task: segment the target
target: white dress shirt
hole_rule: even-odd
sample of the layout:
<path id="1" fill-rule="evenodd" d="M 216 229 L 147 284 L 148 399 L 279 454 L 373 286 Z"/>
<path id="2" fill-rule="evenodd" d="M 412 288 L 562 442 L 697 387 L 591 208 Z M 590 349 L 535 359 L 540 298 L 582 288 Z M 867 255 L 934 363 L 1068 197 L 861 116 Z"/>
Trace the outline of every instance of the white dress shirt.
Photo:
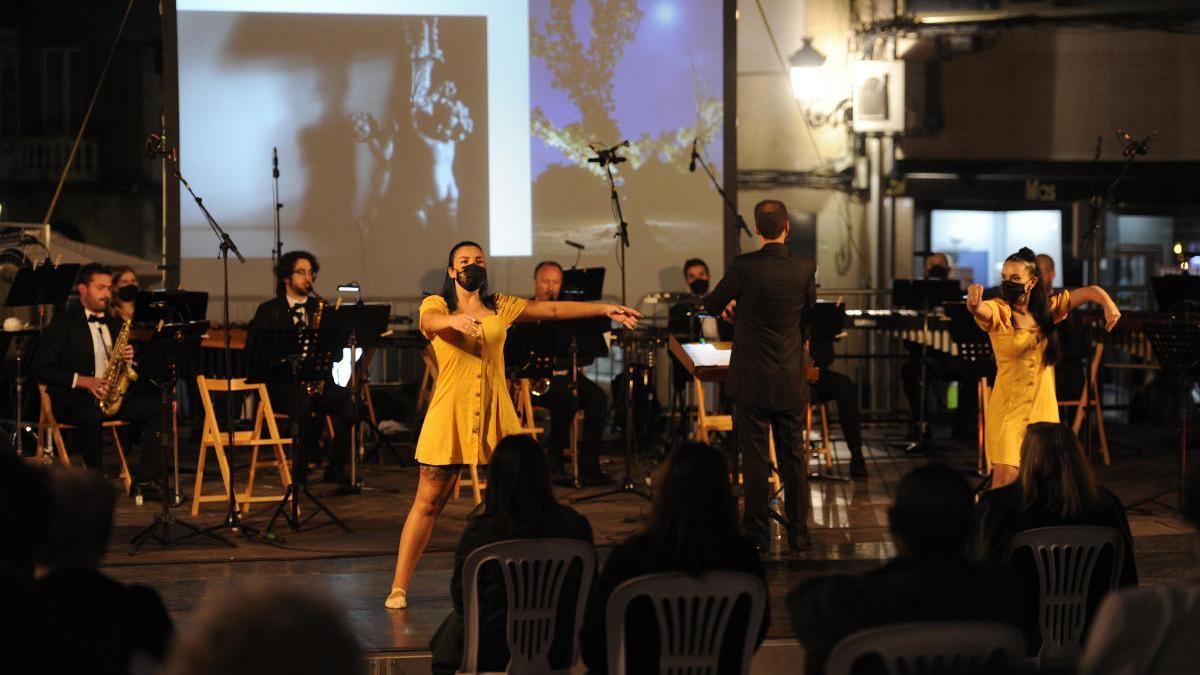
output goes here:
<path id="1" fill-rule="evenodd" d="M 106 369 L 109 360 L 112 343 L 112 337 L 105 322 L 86 322 L 92 340 L 94 363 L 94 371 L 93 376 L 98 377 L 102 376 Z M 85 318 L 94 317 L 104 318 L 104 314 L 100 312 L 94 312 L 85 309 Z M 76 386 L 81 373 L 75 373 L 72 382 L 72 387 Z"/>

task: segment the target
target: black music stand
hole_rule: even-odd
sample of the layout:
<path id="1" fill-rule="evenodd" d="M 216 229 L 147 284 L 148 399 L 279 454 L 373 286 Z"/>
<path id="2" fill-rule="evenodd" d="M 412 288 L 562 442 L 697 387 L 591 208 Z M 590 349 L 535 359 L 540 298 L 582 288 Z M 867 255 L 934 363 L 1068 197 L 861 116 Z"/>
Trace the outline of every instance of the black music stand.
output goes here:
<path id="1" fill-rule="evenodd" d="M 18 270 L 4 304 L 8 307 L 42 307 L 64 302 L 69 296 L 81 266 L 77 264 L 56 265 L 44 264 L 35 268 L 22 268 Z M 15 399 L 13 448 L 18 456 L 23 455 L 23 428 L 25 367 L 24 358 L 28 340 L 22 337 L 30 334 L 22 332 L 15 349 Z M 39 324 L 45 312 L 39 311 Z M 0 357 L 7 353 L 6 343 Z M 41 326 L 34 332 L 40 332 Z"/>
<path id="2" fill-rule="evenodd" d="M 167 548 L 178 542 L 193 536 L 202 535 L 231 547 L 236 546 L 232 541 L 215 532 L 200 528 L 184 520 L 175 517 L 171 511 L 172 501 L 168 496 L 171 486 L 169 469 L 171 453 L 170 448 L 174 446 L 175 412 L 174 408 L 176 384 L 181 376 L 186 377 L 193 373 L 203 337 L 209 326 L 209 321 L 195 321 L 184 324 L 178 323 L 162 326 L 156 333 L 138 367 L 139 377 L 144 381 L 157 385 L 160 392 L 162 430 L 160 434 L 162 458 L 162 498 L 161 512 L 155 515 L 153 521 L 130 540 L 130 555 L 136 554 L 152 539 Z M 189 531 L 181 537 L 174 538 L 171 533 L 172 525 Z M 175 456 L 176 490 L 178 487 L 178 457 Z M 143 448 L 144 453 L 150 448 Z"/>
<path id="3" fill-rule="evenodd" d="M 809 343 L 809 355 L 811 359 L 812 345 L 834 342 L 843 331 L 846 316 L 844 304 L 831 302 L 819 302 L 810 306 L 808 323 Z M 836 469 L 836 474 L 828 469 L 824 471 L 811 471 L 807 458 L 811 442 L 806 432 L 804 440 L 805 469 L 810 480 L 823 481 L 849 482 L 850 478 L 841 474 L 840 468 Z M 811 405 L 813 382 L 808 382 L 806 376 L 806 384 L 810 390 L 809 400 Z M 786 526 L 786 521 L 781 514 L 774 513 L 775 518 Z M 782 489 L 782 475 L 779 489 L 771 498 L 775 498 Z M 779 468 L 773 465 L 770 469 L 779 475 Z M 822 442 L 832 443 L 827 437 Z"/>
<path id="4" fill-rule="evenodd" d="M 270 534 L 280 516 L 284 517 L 293 531 L 298 531 L 318 513 L 324 513 L 340 528 L 349 533 L 351 529 L 308 489 L 307 449 L 299 433 L 301 428 L 300 411 L 300 397 L 306 395 L 303 383 L 322 382 L 329 378 L 333 363 L 341 359 L 347 336 L 343 329 L 296 328 L 255 330 L 252 349 L 248 357 L 248 383 L 263 383 L 271 367 L 283 364 L 289 365 L 295 390 L 291 419 L 294 430 L 292 482 L 288 485 L 273 515 L 264 531 Z M 303 495 L 317 508 L 302 520 L 299 514 L 299 500 Z"/>
<path id="5" fill-rule="evenodd" d="M 961 285 L 958 280 L 942 279 L 894 279 L 892 289 L 892 302 L 895 307 L 922 311 L 922 333 L 929 333 L 929 316 L 935 307 L 943 306 L 948 302 L 961 300 L 963 295 Z M 923 340 L 921 344 L 920 365 L 917 440 L 903 445 L 903 450 L 907 453 L 916 453 L 933 451 L 937 448 L 931 441 L 927 418 L 927 408 L 928 386 L 927 380 L 928 360 L 928 345 Z"/>
<path id="6" fill-rule="evenodd" d="M 995 358 L 989 335 L 979 327 L 965 303 L 957 302 L 947 302 L 944 307 L 946 314 L 949 319 L 949 332 L 952 340 L 958 347 L 958 356 L 961 360 L 974 364 L 994 363 Z M 984 446 L 980 445 L 981 451 L 977 460 L 976 475 L 985 476 L 984 486 L 990 485 L 990 475 L 987 471 L 985 455 L 983 454 Z M 984 402 L 981 397 L 977 402 L 977 420 L 982 420 Z M 986 373 L 980 372 L 981 379 L 987 377 Z"/>
<path id="7" fill-rule="evenodd" d="M 1161 321 L 1148 321 L 1143 324 L 1143 329 L 1151 345 L 1152 350 L 1164 373 L 1174 373 L 1178 384 L 1178 391 L 1180 426 L 1179 438 L 1180 468 L 1176 485 L 1130 504 L 1128 509 L 1138 508 L 1151 503 L 1173 510 L 1170 506 L 1161 502 L 1161 498 L 1174 492 L 1178 493 L 1178 513 L 1185 507 L 1183 485 L 1187 477 L 1188 455 L 1188 421 L 1191 404 L 1188 382 L 1200 377 L 1200 312 L 1193 313 L 1181 312 Z"/>
<path id="8" fill-rule="evenodd" d="M 605 267 L 597 267 L 593 268 L 577 268 L 563 271 L 563 279 L 561 291 L 559 295 L 559 300 L 584 301 L 599 301 L 602 296 L 605 274 Z"/>
<path id="9" fill-rule="evenodd" d="M 402 467 L 406 463 L 396 450 L 386 440 L 377 425 L 362 413 L 361 394 L 364 384 L 361 377 L 360 361 L 353 357 L 357 349 L 365 355 L 367 351 L 375 349 L 386 331 L 390 320 L 391 305 L 384 303 L 356 303 L 337 307 L 331 311 L 328 307 L 321 323 L 323 330 L 343 331 L 347 336 L 351 363 L 351 378 L 349 384 L 352 398 L 353 412 L 355 423 L 351 428 L 350 461 L 350 492 L 361 492 L 362 486 L 357 471 L 358 454 L 361 447 L 361 434 L 360 425 L 365 422 L 375 433 L 379 441 L 376 446 L 385 444 Z"/>
<path id="10" fill-rule="evenodd" d="M 135 297 L 135 308 L 133 318 L 135 323 L 157 323 L 161 321 L 168 323 L 180 320 L 191 321 L 204 320 L 207 315 L 209 293 L 199 291 L 157 290 L 155 291 L 139 291 Z"/>

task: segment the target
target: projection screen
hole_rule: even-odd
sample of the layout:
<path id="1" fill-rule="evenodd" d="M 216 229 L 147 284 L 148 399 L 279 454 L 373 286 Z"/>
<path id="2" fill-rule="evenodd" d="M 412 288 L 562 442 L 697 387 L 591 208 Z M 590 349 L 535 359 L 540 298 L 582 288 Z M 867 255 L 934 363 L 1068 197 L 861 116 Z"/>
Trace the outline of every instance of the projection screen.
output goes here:
<path id="1" fill-rule="evenodd" d="M 646 292 L 684 287 L 679 268 L 685 258 L 704 257 L 716 273 L 722 268 L 723 205 L 702 171 L 688 172 L 692 141 L 724 181 L 723 0 L 176 0 L 180 169 L 250 261 L 234 270 L 233 295 L 270 295 L 269 261 L 274 242 L 273 153 L 278 159 L 282 248 L 311 250 L 322 262 L 316 289 L 327 292 L 338 283 L 357 280 L 369 297 L 413 297 L 439 288 L 449 247 L 460 240 L 477 240 L 488 254 L 492 288 L 529 295 L 533 265 L 544 258 L 575 265 L 577 252 L 565 240 L 585 245 L 578 265 L 607 267 L 605 295 L 620 293 L 616 230 L 607 181 L 590 148 L 630 141 L 616 170 L 616 185 L 630 233 L 627 268 L 631 303 Z M 183 287 L 221 294 L 216 239 L 188 194 L 180 193 L 180 239 Z"/>

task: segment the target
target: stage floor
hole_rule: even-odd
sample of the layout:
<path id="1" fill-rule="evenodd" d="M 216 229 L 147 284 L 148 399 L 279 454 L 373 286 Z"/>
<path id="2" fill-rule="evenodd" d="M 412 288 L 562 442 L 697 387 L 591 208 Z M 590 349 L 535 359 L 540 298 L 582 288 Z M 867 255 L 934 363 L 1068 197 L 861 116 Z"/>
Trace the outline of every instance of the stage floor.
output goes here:
<path id="1" fill-rule="evenodd" d="M 241 584 L 296 583 L 332 594 L 347 608 L 352 625 L 375 664 L 371 672 L 428 672 L 426 655 L 430 637 L 450 609 L 448 591 L 453 549 L 473 507 L 468 489 L 448 506 L 410 588 L 410 609 L 400 612 L 387 611 L 382 604 L 389 589 L 397 543 L 416 480 L 416 468 L 369 466 L 363 472 L 368 490 L 360 495 L 333 496 L 331 485 L 316 483 L 313 490 L 354 530 L 350 535 L 331 525 L 294 533 L 279 525 L 280 541 L 265 544 L 231 535 L 238 545 L 232 548 L 201 538 L 187 539 L 167 549 L 152 543 L 137 555 L 129 555 L 128 539 L 151 520 L 160 507 L 156 501 L 139 506 L 122 498 L 105 572 L 124 582 L 148 584 L 159 591 L 178 626 L 186 628 L 209 595 Z M 786 592 L 807 577 L 835 573 L 853 573 L 877 566 L 894 552 L 887 531 L 887 512 L 897 480 L 911 467 L 931 457 L 911 457 L 886 442 L 896 429 L 866 429 L 869 481 L 813 481 L 811 487 L 814 551 L 797 557 L 777 556 L 767 564 L 771 607 L 770 648 L 756 662 L 755 671 L 770 671 L 761 661 L 773 653 L 778 660 L 796 664 L 796 649 L 782 603 Z M 1171 436 L 1155 429 L 1117 429 L 1109 429 L 1115 442 L 1112 466 L 1096 465 L 1099 480 L 1127 503 L 1174 484 L 1178 462 Z M 1166 508 L 1155 506 L 1148 512 L 1129 513 L 1141 583 L 1171 582 L 1193 575 L 1197 569 L 1193 533 Z M 600 554 L 638 529 L 649 504 L 632 495 L 619 495 L 575 506 L 592 524 Z M 975 462 L 974 449 L 947 441 L 934 458 L 969 472 Z M 190 500 L 173 513 L 202 526 L 218 525 L 224 516 L 220 504 L 205 504 L 196 518 L 190 517 Z M 274 507 L 256 504 L 245 522 L 262 528 Z M 268 471 L 258 484 L 264 493 L 280 493 L 278 478 Z M 558 488 L 558 496 L 565 501 L 600 490 Z M 607 472 L 620 474 L 618 456 L 605 456 Z M 848 453 L 839 441 L 839 468 L 844 474 Z M 205 487 L 214 493 L 219 485 L 214 474 Z M 190 474 L 183 480 L 190 498 Z M 329 522 L 318 515 L 311 524 Z"/>

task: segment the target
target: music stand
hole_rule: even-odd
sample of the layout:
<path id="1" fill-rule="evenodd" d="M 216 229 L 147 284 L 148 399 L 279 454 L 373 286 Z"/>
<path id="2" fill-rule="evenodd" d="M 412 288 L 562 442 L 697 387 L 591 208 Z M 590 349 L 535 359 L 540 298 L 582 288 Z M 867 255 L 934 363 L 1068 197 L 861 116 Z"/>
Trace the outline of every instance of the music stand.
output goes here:
<path id="1" fill-rule="evenodd" d="M 918 310 L 922 312 L 922 333 L 929 333 L 929 316 L 935 307 L 943 306 L 948 302 L 961 300 L 963 294 L 959 280 L 941 279 L 894 279 L 892 289 L 892 302 L 894 307 Z M 906 453 L 914 453 L 930 451 L 936 447 L 925 439 L 929 433 L 927 419 L 927 400 L 928 394 L 927 371 L 928 346 L 923 339 L 921 346 L 919 380 L 919 393 L 917 438 L 915 442 L 905 444 L 903 448 Z"/>
<path id="2" fill-rule="evenodd" d="M 44 264 L 35 268 L 22 268 L 18 270 L 4 304 L 8 307 L 42 307 L 64 302 L 69 296 L 81 266 L 77 264 L 54 265 Z M 18 456 L 23 456 L 23 441 L 24 387 L 25 375 L 24 358 L 28 340 L 24 337 L 30 334 L 23 331 L 15 349 L 15 400 L 13 449 Z M 45 311 L 38 311 L 39 325 L 44 319 Z M 7 352 L 6 344 L 0 356 Z M 41 331 L 40 325 L 35 333 Z"/>
<path id="3" fill-rule="evenodd" d="M 958 346 L 958 357 L 964 361 L 977 364 L 994 363 L 995 358 L 989 335 L 979 327 L 965 303 L 946 303 L 944 307 L 947 316 L 950 320 L 948 328 L 952 341 Z M 984 428 L 984 399 L 981 391 L 977 401 L 978 454 L 976 472 L 980 476 L 987 476 Z M 988 376 L 981 374 L 981 380 Z M 978 381 L 977 387 L 982 388 Z"/>
<path id="4" fill-rule="evenodd" d="M 264 383 L 271 367 L 283 364 L 289 365 L 295 389 L 291 417 L 297 436 L 302 428 L 300 417 L 300 397 L 307 395 L 303 384 L 324 381 L 329 378 L 333 363 L 341 359 L 347 336 L 343 329 L 298 328 L 262 329 L 255 331 L 251 352 L 248 356 L 248 383 Z M 351 529 L 308 489 L 307 449 L 302 438 L 297 437 L 294 445 L 292 481 L 287 487 L 264 532 L 270 534 L 280 516 L 284 517 L 293 531 L 298 531 L 318 513 L 324 513 L 340 528 L 349 533 Z M 299 498 L 306 497 L 317 509 L 303 519 L 299 517 Z"/>
<path id="5" fill-rule="evenodd" d="M 832 343 L 842 334 L 846 317 L 844 304 L 831 302 L 818 302 L 810 306 L 808 323 L 809 337 L 809 355 L 811 359 L 813 345 Z M 805 469 L 811 480 L 847 482 L 851 479 L 842 475 L 840 468 L 836 468 L 836 475 L 827 468 L 825 472 L 808 470 L 810 466 L 807 460 L 810 440 L 806 434 L 804 440 Z M 809 381 L 806 376 L 806 383 L 809 387 L 810 394 L 809 399 L 811 404 L 812 398 L 812 389 L 815 382 Z M 832 444 L 828 438 L 822 440 L 828 444 L 832 453 Z M 778 473 L 777 466 L 771 468 Z M 820 366 L 816 366 L 819 374 Z"/>
<path id="6" fill-rule="evenodd" d="M 559 296 L 559 300 L 586 301 L 599 301 L 602 296 L 605 273 L 605 267 L 596 267 L 592 268 L 577 268 L 563 271 L 563 279 L 562 286 Z"/>
<path id="7" fill-rule="evenodd" d="M 364 420 L 361 410 L 361 391 L 363 383 L 360 373 L 359 360 L 354 357 L 357 349 L 364 353 L 377 347 L 389 324 L 391 305 L 384 303 L 357 303 L 328 309 L 322 320 L 322 330 L 341 331 L 347 335 L 351 372 L 350 387 L 355 424 L 351 428 L 350 457 L 351 461 L 350 470 L 351 492 L 360 492 L 362 487 L 357 472 L 357 459 L 361 444 L 361 423 L 366 422 L 374 431 L 381 444 L 387 444 L 396 459 L 403 465 L 404 461 L 383 437 L 378 427 L 369 418 Z"/>
<path id="8" fill-rule="evenodd" d="M 1164 373 L 1174 372 L 1177 379 L 1180 423 L 1179 442 L 1180 459 L 1178 480 L 1176 485 L 1130 504 L 1129 509 L 1138 508 L 1145 504 L 1154 503 L 1172 510 L 1170 506 L 1162 503 L 1159 499 L 1173 492 L 1178 492 L 1178 511 L 1182 512 L 1185 505 L 1183 484 L 1187 477 L 1188 455 L 1188 415 L 1191 404 L 1187 381 L 1200 377 L 1200 313 L 1181 312 L 1159 321 L 1148 321 L 1143 324 L 1143 330 L 1150 342 L 1152 350 Z"/>
<path id="9" fill-rule="evenodd" d="M 135 323 L 152 323 L 156 324 L 160 321 L 171 323 L 181 319 L 187 321 L 199 321 L 207 317 L 207 309 L 209 296 L 207 292 L 193 291 L 158 291 L 139 291 L 135 297 L 135 308 L 133 318 Z"/>
<path id="10" fill-rule="evenodd" d="M 215 532 L 200 528 L 184 520 L 175 517 L 171 511 L 172 501 L 168 496 L 170 489 L 170 448 L 174 446 L 175 418 L 174 399 L 178 378 L 190 376 L 194 371 L 202 340 L 209 326 L 209 321 L 196 321 L 183 324 L 163 325 L 155 334 L 146 353 L 138 365 L 139 379 L 157 385 L 160 393 L 162 428 L 160 435 L 162 458 L 162 497 L 161 511 L 148 526 L 131 538 L 130 556 L 139 552 L 148 541 L 155 540 L 165 548 L 193 536 L 202 535 L 231 547 L 236 546 L 232 541 Z M 189 531 L 181 537 L 173 538 L 171 532 L 172 525 Z M 176 478 L 176 490 L 178 487 L 178 456 L 175 460 Z M 150 448 L 143 448 L 143 452 L 148 452 Z"/>

